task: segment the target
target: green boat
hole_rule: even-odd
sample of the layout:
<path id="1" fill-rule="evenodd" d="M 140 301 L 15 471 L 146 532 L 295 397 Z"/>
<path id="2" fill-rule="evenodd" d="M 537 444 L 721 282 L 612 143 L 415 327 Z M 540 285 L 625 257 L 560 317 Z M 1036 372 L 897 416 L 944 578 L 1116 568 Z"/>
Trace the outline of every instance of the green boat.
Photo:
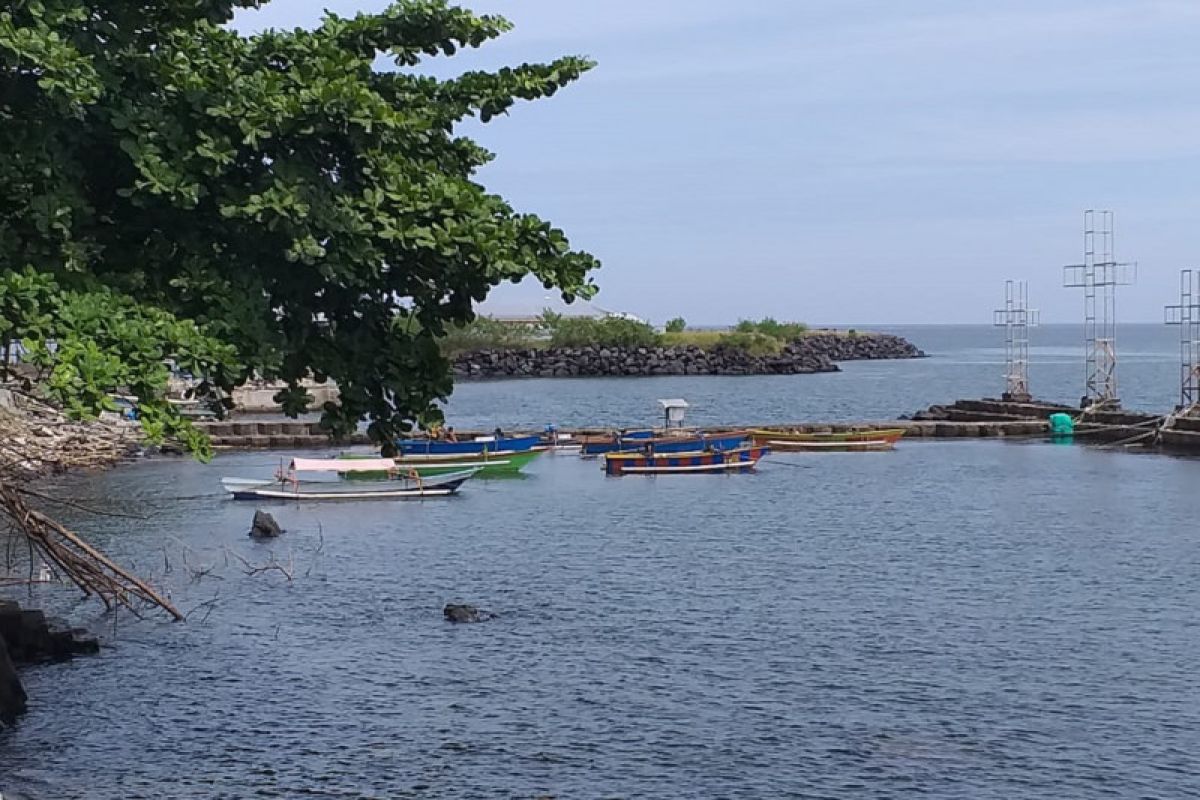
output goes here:
<path id="1" fill-rule="evenodd" d="M 512 475 L 518 473 L 531 461 L 542 453 L 545 449 L 539 448 L 525 451 L 474 454 L 458 456 L 432 455 L 422 455 L 398 457 L 394 459 L 397 466 L 401 471 L 411 471 L 420 476 L 431 476 L 451 473 L 469 469 L 478 469 L 477 477 Z M 383 473 L 359 472 L 347 474 L 350 479 L 365 479 L 386 477 Z M 371 458 L 375 456 L 351 454 L 342 454 L 341 458 Z"/>

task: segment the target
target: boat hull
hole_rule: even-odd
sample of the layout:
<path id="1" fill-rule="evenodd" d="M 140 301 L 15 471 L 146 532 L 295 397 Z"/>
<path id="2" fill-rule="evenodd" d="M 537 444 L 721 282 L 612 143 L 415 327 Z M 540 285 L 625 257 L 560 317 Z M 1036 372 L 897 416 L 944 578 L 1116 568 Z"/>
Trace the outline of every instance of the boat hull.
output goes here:
<path id="1" fill-rule="evenodd" d="M 767 446 L 776 451 L 795 452 L 847 452 L 882 451 L 894 449 L 896 443 L 904 434 L 904 429 L 882 429 L 867 431 L 854 431 L 839 433 L 804 433 L 757 430 L 752 432 L 753 443 Z"/>
<path id="2" fill-rule="evenodd" d="M 363 500 L 368 499 L 385 500 L 442 497 L 456 493 L 466 481 L 477 473 L 476 468 L 428 478 L 408 477 L 367 481 L 260 481 L 252 479 L 228 478 L 222 479 L 223 488 L 236 500 L 286 499 L 291 500 Z"/>
<path id="3" fill-rule="evenodd" d="M 397 457 L 395 461 L 398 468 L 405 471 L 413 470 L 418 474 L 424 476 L 439 475 L 465 469 L 478 469 L 481 476 L 510 475 L 519 472 L 533 460 L 546 451 L 541 448 L 517 452 L 486 453 L 460 457 L 445 457 L 418 455 Z"/>
<path id="4" fill-rule="evenodd" d="M 769 448 L 761 446 L 750 446 L 727 450 L 697 451 L 649 455 L 640 453 L 613 453 L 605 456 L 605 474 L 616 476 L 638 474 L 705 474 L 752 471 L 763 457 L 769 452 Z"/>
<path id="5" fill-rule="evenodd" d="M 399 440 L 395 443 L 402 458 L 421 456 L 458 457 L 476 455 L 528 451 L 540 444 L 542 438 L 536 435 L 520 437 L 510 437 L 480 441 L 464 441 L 454 442 L 425 439 Z"/>

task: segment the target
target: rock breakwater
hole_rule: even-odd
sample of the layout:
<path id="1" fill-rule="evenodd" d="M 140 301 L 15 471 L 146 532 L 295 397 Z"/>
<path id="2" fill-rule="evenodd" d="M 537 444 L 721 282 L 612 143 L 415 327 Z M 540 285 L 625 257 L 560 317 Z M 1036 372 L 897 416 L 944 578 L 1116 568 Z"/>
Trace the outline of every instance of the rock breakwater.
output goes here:
<path id="1" fill-rule="evenodd" d="M 721 345 L 707 349 L 696 346 L 644 347 L 633 348 L 596 346 L 513 350 L 491 349 L 463 353 L 454 358 L 453 368 L 456 377 L 471 379 L 526 377 L 587 377 L 610 376 L 801 374 L 838 371 L 837 361 L 920 358 L 925 354 L 905 339 L 893 335 L 867 334 L 853 336 L 837 333 L 807 335 L 788 344 L 778 354 L 754 355 L 741 348 Z"/>

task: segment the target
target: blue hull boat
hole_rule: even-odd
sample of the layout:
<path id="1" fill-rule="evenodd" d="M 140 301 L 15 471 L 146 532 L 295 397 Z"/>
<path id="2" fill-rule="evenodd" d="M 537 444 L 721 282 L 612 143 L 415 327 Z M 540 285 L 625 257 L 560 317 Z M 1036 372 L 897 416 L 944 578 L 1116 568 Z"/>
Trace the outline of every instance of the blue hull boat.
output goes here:
<path id="1" fill-rule="evenodd" d="M 540 435 L 517 437 L 505 437 L 501 438 L 487 437 L 469 441 L 455 442 L 425 439 L 397 440 L 395 443 L 401 456 L 431 455 L 458 456 L 527 452 L 540 444 Z"/>

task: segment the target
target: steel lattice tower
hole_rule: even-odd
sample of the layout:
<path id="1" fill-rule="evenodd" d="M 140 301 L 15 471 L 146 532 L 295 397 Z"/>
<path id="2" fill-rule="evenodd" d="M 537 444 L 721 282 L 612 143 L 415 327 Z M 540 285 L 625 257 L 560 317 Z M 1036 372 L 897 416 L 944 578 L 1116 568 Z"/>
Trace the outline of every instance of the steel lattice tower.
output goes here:
<path id="1" fill-rule="evenodd" d="M 1007 280 L 1005 294 L 1005 307 L 993 311 L 993 325 L 1005 328 L 1006 358 L 1006 389 L 1003 399 L 1007 401 L 1028 402 L 1032 399 L 1029 388 L 1028 368 L 1029 360 L 1029 327 L 1038 325 L 1038 311 L 1028 309 L 1028 289 L 1026 281 Z"/>
<path id="2" fill-rule="evenodd" d="M 1189 414 L 1200 401 L 1200 271 L 1183 269 L 1180 276 L 1180 304 L 1166 306 L 1165 322 L 1180 327 L 1180 362 L 1181 378 L 1180 411 Z"/>
<path id="3" fill-rule="evenodd" d="M 1116 286 L 1132 284 L 1136 276 L 1136 263 L 1117 263 L 1113 256 L 1113 215 L 1111 211 L 1087 210 L 1084 215 L 1084 264 L 1065 266 L 1063 270 L 1065 288 L 1083 288 L 1085 303 L 1085 390 L 1081 403 L 1086 407 L 1098 405 L 1119 406 L 1117 389 L 1115 334 L 1116 317 L 1115 310 Z"/>

